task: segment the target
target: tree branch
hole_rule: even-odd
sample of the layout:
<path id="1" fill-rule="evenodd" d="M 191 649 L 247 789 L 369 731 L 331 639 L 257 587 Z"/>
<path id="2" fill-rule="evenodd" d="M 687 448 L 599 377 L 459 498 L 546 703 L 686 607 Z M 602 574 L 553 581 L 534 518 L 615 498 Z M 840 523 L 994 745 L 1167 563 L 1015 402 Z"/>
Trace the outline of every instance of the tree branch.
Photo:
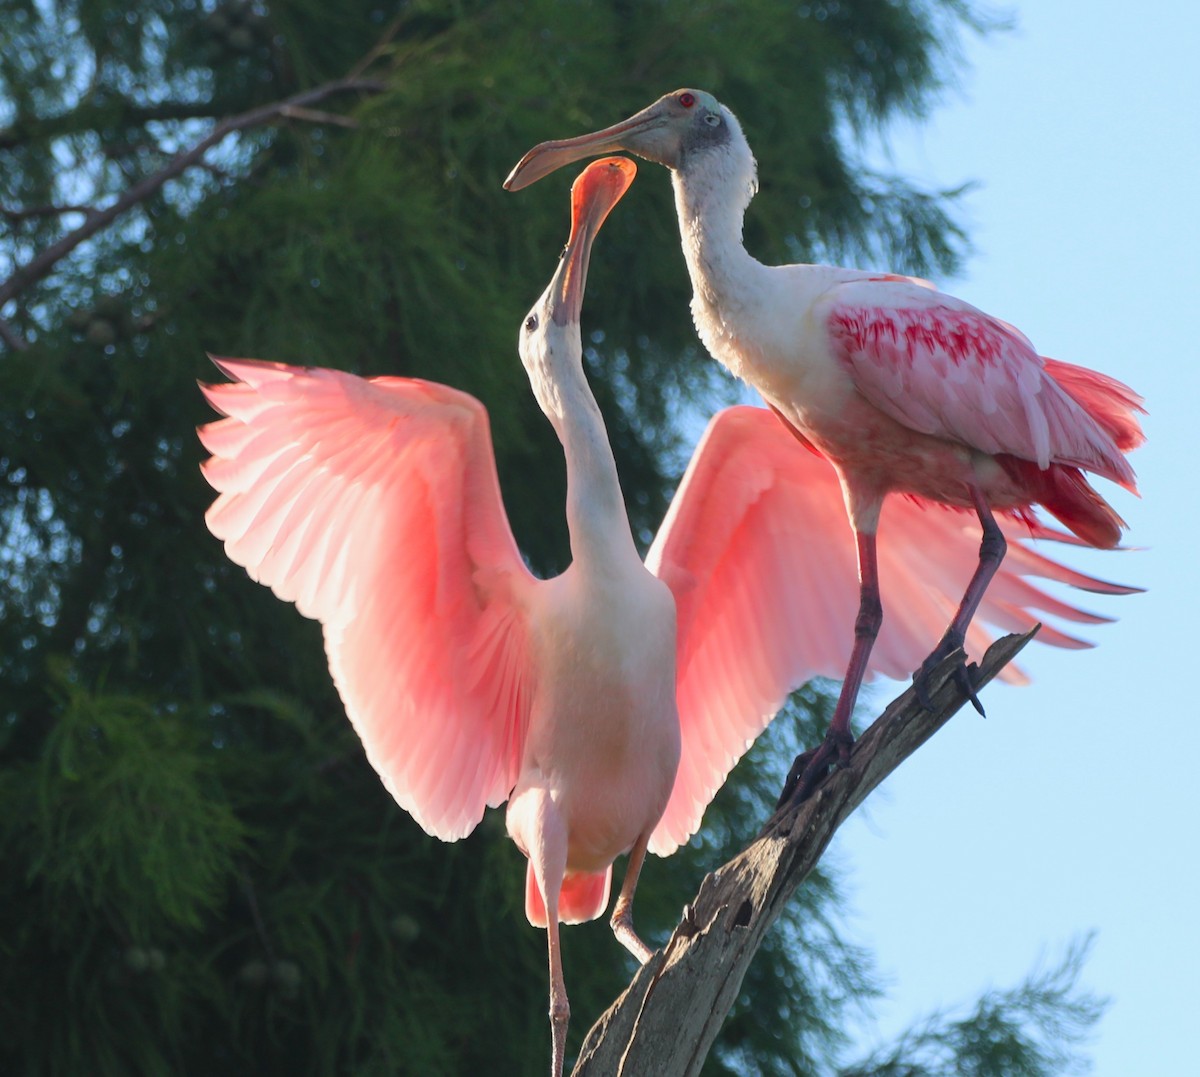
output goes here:
<path id="1" fill-rule="evenodd" d="M 87 100 L 71 111 L 37 121 L 22 120 L 10 127 L 0 131 L 0 150 L 10 149 L 35 141 L 43 141 L 93 129 L 104 119 L 119 115 L 120 123 L 128 127 L 140 127 L 155 121 L 178 121 L 201 118 L 211 118 L 220 107 L 218 101 L 182 102 L 170 101 L 144 106 L 120 99 L 109 98 L 99 103 L 93 100 Z"/>
<path id="2" fill-rule="evenodd" d="M 0 207 L 0 216 L 4 216 L 14 223 L 28 219 L 38 217 L 79 214 L 89 217 L 97 212 L 93 207 L 86 205 L 58 205 L 49 204 L 45 205 L 22 208 Z"/>
<path id="3" fill-rule="evenodd" d="M 658 1077 L 691 1077 L 698 1074 L 724 1020 L 740 992 L 742 980 L 767 931 L 823 853 L 838 828 L 878 784 L 933 735 L 967 700 L 952 678 L 956 656 L 949 657 L 932 673 L 932 709 L 923 709 L 912 688 L 892 703 L 855 744 L 848 767 L 831 774 L 804 803 L 787 805 L 771 817 L 754 843 L 732 860 L 706 877 L 666 946 L 639 970 L 630 985 L 591 1029 L 580 1052 L 572 1077 L 654 1074 Z M 1031 639 L 1037 628 L 1024 635 L 1010 635 L 992 644 L 977 672 L 978 688 L 990 681 Z"/>
<path id="4" fill-rule="evenodd" d="M 353 129 L 358 128 L 359 124 L 354 118 L 335 113 L 319 110 L 309 109 L 292 106 L 287 106 L 280 111 L 283 117 L 317 124 L 334 125 Z"/>
<path id="5" fill-rule="evenodd" d="M 0 310 L 11 299 L 47 275 L 60 260 L 128 210 L 153 195 L 167 183 L 201 161 L 206 152 L 233 132 L 267 124 L 286 115 L 291 110 L 293 114 L 333 95 L 347 92 L 376 93 L 384 90 L 385 84 L 380 79 L 348 78 L 334 81 L 274 103 L 262 106 L 219 122 L 207 136 L 188 149 L 177 154 L 163 169 L 138 181 L 108 207 L 98 210 L 81 225 L 35 256 L 0 285 Z"/>

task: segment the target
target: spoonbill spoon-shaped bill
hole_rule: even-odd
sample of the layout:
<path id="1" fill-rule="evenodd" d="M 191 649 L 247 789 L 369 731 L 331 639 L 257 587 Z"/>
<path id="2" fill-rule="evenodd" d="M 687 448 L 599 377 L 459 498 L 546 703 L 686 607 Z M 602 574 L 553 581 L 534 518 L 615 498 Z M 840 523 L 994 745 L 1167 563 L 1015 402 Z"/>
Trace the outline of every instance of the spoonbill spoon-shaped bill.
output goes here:
<path id="1" fill-rule="evenodd" d="M 860 582 L 853 646 L 830 731 L 823 745 L 789 784 L 806 796 L 833 760 L 846 761 L 852 740 L 849 719 L 883 619 L 877 536 L 884 499 L 893 491 L 976 512 L 983 530 L 976 566 L 944 633 L 915 676 L 920 690 L 930 669 L 960 645 L 1006 553 L 1006 530 L 995 517 L 1022 518 L 1039 504 L 1089 546 L 1115 547 L 1126 524 L 1085 478 L 1088 471 L 1135 491 L 1134 474 L 1124 456 L 1144 439 L 1138 420 L 1142 400 L 1130 389 L 1104 374 L 1042 357 L 1016 328 L 919 280 L 894 274 L 816 265 L 766 266 L 754 259 L 741 243 L 744 212 L 757 188 L 756 163 L 736 117 L 707 92 L 687 89 L 668 94 L 628 119 L 595 133 L 540 144 L 523 157 L 504 184 L 515 191 L 567 163 L 600 152 L 626 150 L 664 165 L 671 171 L 685 259 L 693 286 L 692 313 L 698 333 L 713 357 L 756 388 L 798 440 L 826 457 L 838 471 L 847 515 L 855 532 Z"/>

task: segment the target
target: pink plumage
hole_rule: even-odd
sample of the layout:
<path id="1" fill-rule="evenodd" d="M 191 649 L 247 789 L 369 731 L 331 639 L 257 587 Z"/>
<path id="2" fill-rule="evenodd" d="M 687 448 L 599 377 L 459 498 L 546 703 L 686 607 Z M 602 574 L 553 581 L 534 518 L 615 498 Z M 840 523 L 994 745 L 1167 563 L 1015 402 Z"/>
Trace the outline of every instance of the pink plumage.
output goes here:
<path id="1" fill-rule="evenodd" d="M 850 656 L 850 642 L 839 628 L 853 618 L 859 600 L 853 534 L 842 508 L 837 473 L 823 457 L 800 451 L 784 426 L 767 410 L 744 406 L 725 409 L 710 422 L 645 561 L 672 589 L 677 609 L 677 689 L 682 747 L 679 770 L 668 806 L 651 839 L 650 850 L 665 856 L 697 830 L 702 813 L 736 761 L 775 715 L 790 690 L 815 676 L 838 677 Z M 880 582 L 897 614 L 884 623 L 869 670 L 893 678 L 905 678 L 928 651 L 928 643 L 954 611 L 955 596 L 975 566 L 979 527 L 968 513 L 908 498 L 890 500 L 879 542 Z M 1060 540 L 1061 534 L 1014 519 L 1002 522 L 1012 552 L 984 599 L 967 639 L 971 654 L 981 654 L 994 638 L 988 626 L 1004 631 L 1028 631 L 1038 620 L 1037 611 L 1080 624 L 1106 621 L 1051 596 L 1029 581 L 1035 576 L 1106 595 L 1135 591 L 1078 573 L 1035 551 L 1028 540 Z M 1090 645 L 1049 625 L 1037 637 L 1056 646 L 1072 648 Z M 1027 678 L 1012 666 L 1001 676 L 1019 684 Z"/>
<path id="2" fill-rule="evenodd" d="M 471 832 L 487 806 L 501 804 L 516 781 L 528 726 L 531 668 L 527 612 L 541 583 L 527 571 L 507 525 L 495 472 L 486 413 L 474 397 L 435 383 L 392 377 L 365 380 L 339 371 L 221 358 L 217 365 L 236 382 L 203 387 L 207 399 L 228 417 L 201 428 L 199 437 L 212 455 L 202 470 L 220 494 L 205 518 L 233 561 L 325 627 L 327 652 L 337 685 L 370 759 L 399 803 L 430 833 L 449 841 Z M 730 769 L 795 687 L 814 676 L 836 677 L 849 655 L 841 626 L 858 603 L 852 532 L 839 503 L 837 474 L 824 458 L 803 452 L 768 410 L 741 406 L 723 410 L 708 425 L 645 562 L 674 595 L 677 627 L 677 693 L 684 752 L 671 800 L 651 839 L 651 850 L 666 855 L 697 830 L 704 808 Z M 974 563 L 979 528 L 968 514 L 908 499 L 890 501 L 879 549 L 882 584 L 904 615 L 884 623 L 871 670 L 898 679 L 916 665 Z M 986 623 L 1008 632 L 1032 628 L 1038 610 L 1071 622 L 1101 622 L 1028 582 L 1034 576 L 1109 595 L 1131 591 L 1073 571 L 1027 546 L 1028 527 L 1016 520 L 1005 522 L 1011 553 L 982 603 L 969 644 L 979 654 L 991 640 Z M 1058 631 L 1057 646 L 1088 646 Z M 1041 527 L 1033 538 L 1066 539 Z"/>
<path id="3" fill-rule="evenodd" d="M 1011 454 L 1046 468 L 1053 463 L 1090 470 L 1132 488 L 1134 474 L 1113 439 L 1082 403 L 1063 388 L 1025 337 L 1008 326 L 952 298 L 902 281 L 851 281 L 831 288 L 814 307 L 814 314 L 824 322 L 835 359 L 843 366 L 857 390 L 873 405 L 911 430 L 971 446 L 979 452 Z"/>
<path id="4" fill-rule="evenodd" d="M 494 467 L 486 411 L 469 395 L 434 383 L 398 378 L 361 379 L 338 371 L 223 359 L 216 362 L 236 383 L 204 387 L 209 402 L 229 417 L 200 429 L 201 441 L 213 455 L 202 470 L 220 493 L 205 519 L 230 556 L 256 579 L 324 625 L 327 659 L 341 698 L 372 763 L 397 801 L 430 833 L 449 841 L 467 835 L 489 806 L 501 805 L 516 781 L 529 705 L 523 679 L 524 628 L 512 605 L 535 586 L 507 526 Z"/>
<path id="5" fill-rule="evenodd" d="M 503 510 L 485 409 L 473 397 L 439 384 L 399 377 L 364 379 L 337 371 L 244 360 L 217 360 L 233 383 L 203 388 L 208 400 L 227 417 L 199 430 L 210 454 L 203 473 L 220 494 L 205 518 L 233 561 L 322 626 L 330 671 L 367 756 L 398 803 L 429 833 L 450 841 L 472 831 L 488 807 L 507 801 L 506 830 L 527 858 L 526 914 L 547 929 L 555 1073 L 561 1071 L 568 1013 L 557 926 L 600 916 L 608 903 L 613 860 L 630 855 L 611 921 L 619 940 L 643 962 L 651 952 L 632 929 L 631 900 L 646 849 L 665 855 L 690 837 L 727 773 L 797 685 L 815 675 L 836 676 L 850 652 L 840 628 L 853 612 L 857 590 L 853 537 L 838 503 L 839 476 L 822 456 L 799 451 L 788 429 L 762 408 L 730 408 L 715 416 L 697 449 L 644 565 L 636 553 L 603 423 L 583 373 L 579 313 L 591 241 L 633 176 L 628 160 L 590 165 L 573 189 L 572 238 L 549 286 L 524 322 L 519 349 L 534 393 L 563 443 L 568 475 L 567 517 L 574 560 L 560 577 L 537 581 L 524 565 Z M 884 586 L 904 600 L 905 616 L 888 625 L 871 669 L 898 676 L 920 658 L 930 629 L 944 618 L 961 574 L 969 574 L 975 542 L 960 514 L 897 500 L 879 553 Z M 1038 608 L 1072 621 L 1098 620 L 1046 595 L 1024 577 L 1037 576 L 1112 594 L 1125 590 L 1075 573 L 1024 546 L 1018 521 L 1004 524 L 1016 549 L 983 604 L 969 643 L 982 649 L 988 639 L 984 624 L 1029 629 Z M 1061 632 L 1044 639 L 1062 646 L 1082 645 Z"/>

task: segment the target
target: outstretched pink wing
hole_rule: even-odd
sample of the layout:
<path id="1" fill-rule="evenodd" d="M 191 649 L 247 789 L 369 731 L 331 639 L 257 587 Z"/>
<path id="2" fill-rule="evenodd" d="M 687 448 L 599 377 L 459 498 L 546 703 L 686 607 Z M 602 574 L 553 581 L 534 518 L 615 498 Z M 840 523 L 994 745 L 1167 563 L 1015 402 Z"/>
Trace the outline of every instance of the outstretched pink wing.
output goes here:
<path id="1" fill-rule="evenodd" d="M 227 417 L 199 429 L 200 439 L 213 456 L 202 468 L 219 495 L 205 519 L 232 559 L 307 616 L 322 622 L 330 671 L 369 759 L 394 797 L 426 831 L 448 841 L 467 835 L 481 819 L 485 806 L 503 803 L 517 778 L 528 715 L 525 601 L 536 583 L 519 556 L 501 502 L 485 408 L 471 396 L 434 383 L 395 377 L 367 379 L 332 370 L 224 358 L 217 364 L 235 383 L 203 387 L 207 400 Z"/>
<path id="2" fill-rule="evenodd" d="M 782 423 L 765 409 L 735 406 L 720 413 L 709 424 L 647 558 L 647 566 L 670 586 L 677 603 L 678 642 L 677 691 L 683 750 L 670 802 L 651 839 L 650 850 L 665 856 L 698 829 L 704 810 L 734 764 L 780 708 L 789 692 L 813 676 L 841 677 L 848 661 L 858 600 L 856 551 L 836 474 L 827 460 L 801 449 Z M 877 542 L 885 622 L 872 654 L 871 671 L 897 678 L 909 677 L 943 633 L 977 561 L 980 530 L 972 515 L 899 497 L 887 500 Z M 1042 592 L 1024 577 L 1039 576 L 1107 594 L 1131 590 L 1084 577 L 1025 547 L 1032 528 L 1016 520 L 1003 520 L 1011 550 L 984 599 L 968 636 L 968 648 L 978 656 L 990 640 L 985 623 L 1006 630 L 1026 630 L 1036 622 L 1035 609 L 1074 621 L 1102 621 Z M 1088 646 L 1056 630 L 1043 628 L 1039 640 L 1061 646 Z M 1056 535 L 1033 524 L 1039 537 Z"/>
<path id="3" fill-rule="evenodd" d="M 879 278 L 852 281 L 835 286 L 820 302 L 818 317 L 823 317 L 830 347 L 861 393 L 877 408 L 911 429 L 960 442 L 990 454 L 1004 453 L 1034 462 L 1043 469 L 1056 462 L 1095 472 L 1133 489 L 1134 475 L 1113 437 L 1112 424 L 1088 413 L 1086 400 L 1065 389 L 1025 337 L 1013 327 L 957 299 L 904 280 Z"/>

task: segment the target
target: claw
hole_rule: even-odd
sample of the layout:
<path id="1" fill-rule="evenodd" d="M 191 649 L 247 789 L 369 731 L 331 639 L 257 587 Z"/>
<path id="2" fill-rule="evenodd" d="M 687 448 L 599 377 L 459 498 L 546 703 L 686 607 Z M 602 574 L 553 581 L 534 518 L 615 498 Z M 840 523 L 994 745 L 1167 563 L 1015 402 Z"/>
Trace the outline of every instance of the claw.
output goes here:
<path id="1" fill-rule="evenodd" d="M 938 667 L 946 657 L 961 647 L 961 643 L 949 638 L 944 638 L 926 659 L 913 677 L 913 682 L 918 701 L 927 712 L 933 709 L 931 696 L 929 690 L 929 679 L 934 669 Z M 952 680 L 980 715 L 986 717 L 985 712 L 976 692 L 978 666 L 974 663 L 967 664 L 965 657 L 955 667 L 951 674 Z"/>
<path id="2" fill-rule="evenodd" d="M 978 667 L 975 663 L 967 664 L 965 661 L 954 670 L 954 679 L 957 685 L 966 696 L 979 715 L 986 718 L 986 714 L 976 692 Z"/>
<path id="3" fill-rule="evenodd" d="M 839 735 L 831 728 L 821 745 L 814 749 L 809 749 L 797 757 L 793 762 L 776 806 L 777 810 L 789 803 L 801 803 L 812 794 L 831 770 L 848 766 L 853 739 L 850 734 Z"/>
<path id="4" fill-rule="evenodd" d="M 932 711 L 933 707 L 929 684 L 929 680 L 934 670 L 950 655 L 962 647 L 963 641 L 955 636 L 951 631 L 947 631 L 913 676 L 914 688 L 921 706 L 927 711 Z M 974 695 L 974 688 L 968 679 L 965 684 L 959 679 L 959 673 L 957 669 L 953 675 L 960 687 L 969 697 Z M 965 671 L 965 656 L 960 667 Z"/>
<path id="5" fill-rule="evenodd" d="M 777 810 L 788 803 L 809 766 L 818 749 L 809 749 L 796 757 L 789 771 L 779 798 L 776 805 Z"/>
<path id="6" fill-rule="evenodd" d="M 932 668 L 928 658 L 913 676 L 913 685 L 918 701 L 923 709 L 931 712 L 933 708 L 932 699 L 928 689 L 928 678 Z"/>

